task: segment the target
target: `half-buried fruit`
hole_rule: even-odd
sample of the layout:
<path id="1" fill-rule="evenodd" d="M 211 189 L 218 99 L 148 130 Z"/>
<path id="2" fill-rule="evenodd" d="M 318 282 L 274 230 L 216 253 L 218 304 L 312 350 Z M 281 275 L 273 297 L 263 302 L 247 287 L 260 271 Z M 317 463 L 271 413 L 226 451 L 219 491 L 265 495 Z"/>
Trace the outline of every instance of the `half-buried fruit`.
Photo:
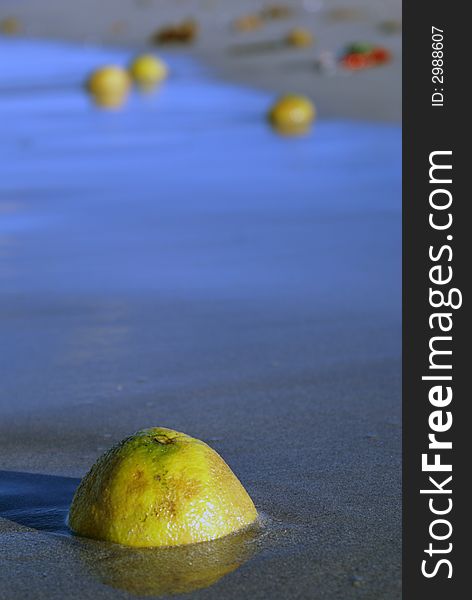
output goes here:
<path id="1" fill-rule="evenodd" d="M 69 512 L 69 525 L 73 531 L 82 536 L 138 547 L 176 546 L 213 540 L 237 531 L 255 522 L 257 511 L 251 499 L 235 475 L 221 457 L 205 443 L 182 433 L 165 428 L 153 428 L 142 430 L 120 442 L 97 460 L 78 487 Z"/>
<path id="2" fill-rule="evenodd" d="M 118 66 L 112 65 L 108 65 L 94 70 L 86 82 L 86 88 L 95 104 L 103 108 L 119 108 L 126 102 L 131 84 L 130 78 L 126 70 Z"/>
<path id="3" fill-rule="evenodd" d="M 129 71 L 130 75 L 136 84 L 142 89 L 150 89 L 159 84 L 167 77 L 168 73 L 167 65 L 159 58 L 151 54 L 145 54 L 137 57 L 132 61 L 129 67 Z"/>
<path id="4" fill-rule="evenodd" d="M 288 94 L 278 99 L 269 111 L 268 118 L 274 129 L 280 133 L 287 135 L 299 135 L 309 132 L 316 115 L 316 110 L 314 105 L 309 98 L 301 95 Z"/>

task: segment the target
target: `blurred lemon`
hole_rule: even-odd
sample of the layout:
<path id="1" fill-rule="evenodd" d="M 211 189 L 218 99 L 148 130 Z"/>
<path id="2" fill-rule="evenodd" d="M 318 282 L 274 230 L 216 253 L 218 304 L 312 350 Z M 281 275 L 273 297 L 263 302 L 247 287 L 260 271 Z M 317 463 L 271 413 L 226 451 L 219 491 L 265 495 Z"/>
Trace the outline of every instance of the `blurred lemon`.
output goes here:
<path id="1" fill-rule="evenodd" d="M 129 67 L 129 72 L 132 78 L 140 87 L 150 88 L 160 83 L 167 77 L 168 73 L 167 65 L 159 58 L 151 54 L 144 54 L 135 58 Z"/>
<path id="2" fill-rule="evenodd" d="M 313 45 L 314 41 L 314 36 L 309 30 L 301 28 L 294 28 L 287 36 L 286 41 L 288 45 L 299 48 L 309 47 Z"/>
<path id="3" fill-rule="evenodd" d="M 7 35 L 14 35 L 20 32 L 21 27 L 20 23 L 18 19 L 14 17 L 7 17 L 0 20 L 0 33 Z"/>
<path id="4" fill-rule="evenodd" d="M 242 529 L 256 521 L 257 512 L 251 499 L 229 467 L 217 453 L 204 443 L 185 434 L 164 428 L 152 428 L 140 431 L 119 443 L 99 459 L 84 478 L 74 496 L 69 515 L 69 524 L 72 530 L 83 536 L 136 547 L 175 546 L 213 540 Z"/>
<path id="5" fill-rule="evenodd" d="M 308 131 L 314 120 L 316 115 L 316 110 L 314 105 L 309 98 L 299 95 L 290 94 L 282 97 L 275 103 L 269 113 L 269 120 L 276 130 L 284 134 L 293 135 L 304 133 Z"/>
<path id="6" fill-rule="evenodd" d="M 130 79 L 128 73 L 122 68 L 118 66 L 110 65 L 99 68 L 94 71 L 89 78 L 86 86 L 94 101 L 99 106 L 107 108 L 117 108 L 123 105 L 127 98 L 130 87 Z"/>

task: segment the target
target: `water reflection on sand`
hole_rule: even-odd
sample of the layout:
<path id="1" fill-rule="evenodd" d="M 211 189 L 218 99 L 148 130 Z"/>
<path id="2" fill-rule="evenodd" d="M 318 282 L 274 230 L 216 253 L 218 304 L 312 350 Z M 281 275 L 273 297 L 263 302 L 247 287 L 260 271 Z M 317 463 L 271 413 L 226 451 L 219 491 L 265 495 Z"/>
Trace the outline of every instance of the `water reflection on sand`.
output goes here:
<path id="1" fill-rule="evenodd" d="M 210 542 L 172 548 L 129 548 L 115 544 L 100 542 L 77 537 L 73 538 L 74 555 L 79 562 L 83 563 L 90 574 L 104 584 L 140 596 L 188 593 L 211 585 L 246 562 L 258 549 L 263 525 L 257 524 L 238 533 Z M 79 480 L 74 478 L 16 472 L 0 471 L 0 516 L 25 527 L 43 532 L 70 537 L 71 533 L 66 524 L 68 509 Z"/>

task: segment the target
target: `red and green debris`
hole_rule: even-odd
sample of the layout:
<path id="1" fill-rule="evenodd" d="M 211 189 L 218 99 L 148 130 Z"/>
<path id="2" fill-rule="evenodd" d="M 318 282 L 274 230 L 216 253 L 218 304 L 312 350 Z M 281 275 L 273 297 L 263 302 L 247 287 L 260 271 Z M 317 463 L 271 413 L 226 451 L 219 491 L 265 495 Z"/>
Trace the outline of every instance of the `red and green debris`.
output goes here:
<path id="1" fill-rule="evenodd" d="M 340 59 L 340 64 L 345 68 L 349 70 L 359 70 L 382 65 L 388 63 L 391 59 L 391 54 L 388 49 L 381 46 L 376 46 L 368 43 L 359 42 L 348 45 Z"/>

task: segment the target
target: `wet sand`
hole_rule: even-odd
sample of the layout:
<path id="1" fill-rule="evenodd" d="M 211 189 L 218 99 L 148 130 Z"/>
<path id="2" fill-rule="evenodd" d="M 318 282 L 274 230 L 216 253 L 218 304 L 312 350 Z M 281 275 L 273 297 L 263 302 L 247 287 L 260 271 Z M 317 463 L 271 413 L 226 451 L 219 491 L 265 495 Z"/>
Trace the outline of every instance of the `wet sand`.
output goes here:
<path id="1" fill-rule="evenodd" d="M 283 2 L 272 2 L 268 0 L 239 0 L 233 3 L 214 0 L 99 0 L 82 0 L 78 2 L 59 0 L 3 0 L 0 6 L 0 18 L 12 15 L 18 18 L 21 28 L 19 36 L 69 40 L 86 44 L 101 44 L 126 45 L 134 49 L 145 49 L 151 34 L 162 27 L 189 18 L 197 18 L 200 31 L 195 43 L 174 51 L 191 53 L 213 68 L 220 77 L 276 93 L 298 92 L 310 95 L 315 100 L 321 118 L 349 118 L 399 122 L 401 118 L 401 37 L 399 33 L 386 34 L 378 25 L 387 20 L 401 21 L 401 3 L 397 0 L 287 0 Z M 334 74 L 319 73 L 314 65 L 322 53 L 331 52 L 336 58 L 349 43 L 359 41 L 383 45 L 391 51 L 393 58 L 391 63 L 382 67 L 353 73 L 340 70 Z M 267 20 L 259 30 L 245 32 L 236 32 L 232 23 L 241 16 L 258 13 L 265 7 L 282 4 L 293 10 L 290 18 Z M 289 31 L 295 27 L 308 28 L 315 37 L 315 46 L 303 49 L 290 49 L 281 44 Z"/>
<path id="2" fill-rule="evenodd" d="M 400 598 L 400 131 L 397 126 L 320 120 L 313 135 L 293 141 L 275 136 L 261 119 L 273 95 L 219 81 L 208 69 L 184 56 L 169 56 L 174 77 L 158 96 L 134 97 L 123 114 L 105 114 L 91 109 L 79 86 L 85 72 L 101 61 L 126 62 L 129 52 L 17 41 L 0 43 L 0 114 L 4 127 L 0 149 L 2 164 L 0 247 L 2 362 L 0 410 L 1 462 L 0 599 L 130 598 L 136 595 L 191 591 L 197 598 Z M 244 483 L 264 517 L 262 533 L 232 540 L 196 555 L 159 556 L 160 573 L 153 554 L 131 554 L 112 546 L 71 537 L 63 523 L 73 488 L 98 454 L 126 434 L 152 424 L 170 426 L 205 440 L 223 455 Z M 187 581 L 182 565 L 205 566 Z"/>

